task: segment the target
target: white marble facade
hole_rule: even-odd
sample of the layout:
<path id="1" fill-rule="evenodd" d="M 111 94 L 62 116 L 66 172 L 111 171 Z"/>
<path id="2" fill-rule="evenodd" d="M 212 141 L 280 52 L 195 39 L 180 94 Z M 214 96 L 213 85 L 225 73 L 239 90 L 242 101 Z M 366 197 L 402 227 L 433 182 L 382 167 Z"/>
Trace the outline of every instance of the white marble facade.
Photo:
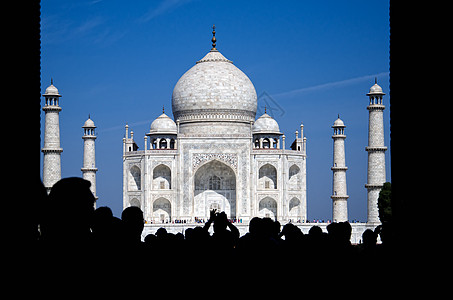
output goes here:
<path id="1" fill-rule="evenodd" d="M 172 106 L 174 121 L 164 113 L 154 120 L 144 138 L 144 150 L 139 150 L 133 133 L 126 124 L 126 135 L 123 141 L 123 207 L 137 206 L 141 208 L 148 223 L 177 222 L 181 219 L 191 223 L 197 219 L 208 220 L 210 208 L 225 211 L 230 219 L 240 219 L 245 223 L 255 216 L 272 218 L 281 221 L 305 221 L 307 216 L 306 205 L 306 139 L 303 135 L 303 126 L 292 143 L 290 149 L 285 149 L 285 136 L 279 130 L 277 122 L 266 113 L 256 120 L 257 100 L 255 88 L 247 76 L 214 48 L 182 76 L 174 88 L 172 96 Z"/>

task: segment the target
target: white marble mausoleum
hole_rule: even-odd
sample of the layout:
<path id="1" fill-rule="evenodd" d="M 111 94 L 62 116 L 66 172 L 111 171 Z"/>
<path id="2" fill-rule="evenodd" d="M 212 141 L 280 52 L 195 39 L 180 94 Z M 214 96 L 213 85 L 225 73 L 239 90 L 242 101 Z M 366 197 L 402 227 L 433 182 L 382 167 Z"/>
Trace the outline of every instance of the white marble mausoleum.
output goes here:
<path id="1" fill-rule="evenodd" d="M 180 78 L 173 90 L 172 103 L 173 118 L 162 112 L 150 125 L 150 130 L 143 135 L 145 147 L 139 151 L 136 141 L 137 137 L 126 124 L 126 134 L 123 140 L 123 207 L 136 206 L 141 208 L 147 223 L 162 223 L 180 221 L 193 222 L 198 219 L 209 219 L 209 210 L 214 209 L 226 212 L 229 218 L 241 220 L 246 224 L 252 217 L 267 217 L 281 221 L 305 222 L 307 216 L 306 203 L 306 142 L 302 124 L 295 138 L 286 142 L 277 122 L 267 113 L 257 117 L 257 95 L 253 84 L 244 73 L 216 49 L 214 36 L 212 49 Z"/>

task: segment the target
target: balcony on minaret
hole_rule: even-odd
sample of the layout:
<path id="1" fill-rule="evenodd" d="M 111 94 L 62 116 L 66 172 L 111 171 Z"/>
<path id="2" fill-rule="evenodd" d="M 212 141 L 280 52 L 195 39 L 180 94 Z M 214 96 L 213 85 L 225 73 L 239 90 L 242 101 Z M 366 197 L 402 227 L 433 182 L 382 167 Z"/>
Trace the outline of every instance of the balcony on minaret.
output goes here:
<path id="1" fill-rule="evenodd" d="M 91 139 L 96 139 L 95 130 L 96 126 L 94 124 L 89 115 L 89 117 L 86 121 L 82 127 L 84 129 L 84 133 L 83 138 L 86 139 L 93 138 Z"/>
<path id="2" fill-rule="evenodd" d="M 366 108 L 369 110 L 384 110 L 385 106 L 383 104 L 383 97 L 385 94 L 382 89 L 377 83 L 377 79 L 375 77 L 375 83 L 370 89 L 369 93 L 365 94 L 370 97 L 369 98 L 369 106 Z"/>
<path id="3" fill-rule="evenodd" d="M 57 111 L 61 111 L 61 107 L 59 107 L 59 99 L 61 96 L 59 93 L 58 89 L 53 85 L 53 79 L 51 79 L 51 85 L 48 87 L 43 95 L 45 98 L 45 105 L 43 108 L 44 111 L 48 111 L 52 110 Z"/>

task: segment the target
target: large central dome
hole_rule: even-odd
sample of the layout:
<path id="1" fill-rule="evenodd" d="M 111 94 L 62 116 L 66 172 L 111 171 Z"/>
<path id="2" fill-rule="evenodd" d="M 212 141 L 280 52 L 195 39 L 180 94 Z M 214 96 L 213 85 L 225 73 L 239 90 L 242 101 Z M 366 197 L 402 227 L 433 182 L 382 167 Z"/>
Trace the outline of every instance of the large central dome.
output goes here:
<path id="1" fill-rule="evenodd" d="M 229 60 L 227 59 L 218 51 L 214 47 L 207 55 L 200 60 L 179 79 L 173 91 L 172 98 L 172 108 L 175 121 L 179 120 L 181 124 L 192 122 L 217 122 L 222 121 L 248 123 L 255 120 L 257 105 L 257 97 L 255 89 L 249 78 Z"/>

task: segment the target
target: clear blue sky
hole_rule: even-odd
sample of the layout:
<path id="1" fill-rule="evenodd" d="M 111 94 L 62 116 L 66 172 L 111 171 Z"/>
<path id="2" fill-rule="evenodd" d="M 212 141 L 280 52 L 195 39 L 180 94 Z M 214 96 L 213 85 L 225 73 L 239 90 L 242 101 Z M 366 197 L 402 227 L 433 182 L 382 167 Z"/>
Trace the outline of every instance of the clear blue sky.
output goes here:
<path id="1" fill-rule="evenodd" d="M 331 219 L 332 154 L 333 146 L 331 126 L 339 113 L 346 126 L 346 147 L 349 218 L 366 221 L 366 182 L 367 156 L 366 152 L 368 117 L 366 94 L 376 78 L 386 94 L 384 100 L 385 142 L 389 149 L 386 154 L 387 180 L 390 181 L 389 72 L 389 1 L 243 1 L 166 0 L 146 1 L 83 1 L 43 0 L 41 4 L 41 85 L 43 94 L 52 77 L 62 96 L 60 120 L 62 155 L 62 177 L 80 176 L 83 156 L 82 125 L 90 113 L 97 127 L 96 153 L 98 206 L 110 206 L 116 216 L 120 216 L 122 209 L 122 141 L 126 121 L 134 132 L 139 147 L 143 150 L 143 138 L 153 120 L 160 115 L 164 104 L 167 112 L 171 117 L 171 93 L 178 79 L 211 49 L 211 25 L 216 24 L 217 49 L 251 79 L 259 96 L 265 93 L 271 97 L 259 97 L 257 118 L 263 112 L 266 98 L 270 112 L 278 122 L 281 130 L 291 142 L 302 121 L 307 139 L 307 191 L 308 219 Z M 40 126 L 44 131 L 44 112 Z"/>

